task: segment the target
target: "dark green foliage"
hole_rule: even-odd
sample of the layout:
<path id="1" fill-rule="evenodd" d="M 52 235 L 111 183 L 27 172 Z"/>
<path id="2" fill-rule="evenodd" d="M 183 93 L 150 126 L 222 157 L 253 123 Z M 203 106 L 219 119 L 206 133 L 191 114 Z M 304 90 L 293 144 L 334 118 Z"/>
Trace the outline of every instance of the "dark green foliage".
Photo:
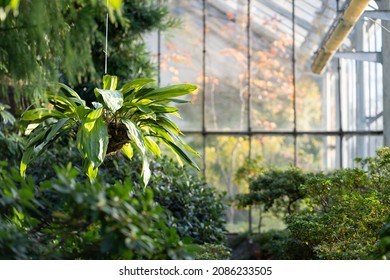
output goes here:
<path id="1" fill-rule="evenodd" d="M 0 21 L 0 100 L 5 100 L 11 104 L 14 110 L 18 108 L 25 108 L 30 102 L 42 97 L 41 93 L 59 79 L 75 87 L 79 84 L 92 83 L 96 87 L 104 73 L 105 23 L 107 10 L 106 1 L 86 0 L 61 0 L 51 1 L 49 6 L 46 0 L 20 0 L 18 13 L 9 13 L 4 21 Z M 143 37 L 146 33 L 155 30 L 165 30 L 176 25 L 176 21 L 170 17 L 167 8 L 163 0 L 159 6 L 152 0 L 123 0 L 123 11 L 119 13 L 110 13 L 108 58 L 108 70 L 126 81 L 145 76 L 152 77 L 155 71 L 155 67 L 151 61 L 151 56 L 146 47 Z"/>
<path id="2" fill-rule="evenodd" d="M 0 171 L 0 213 L 0 258 L 5 259 L 174 259 L 187 257 L 186 249 L 174 228 L 167 226 L 166 215 L 163 208 L 154 202 L 152 191 L 136 192 L 129 180 L 111 185 L 97 181 L 92 184 L 88 181 L 80 182 L 78 178 L 79 173 L 69 165 L 65 168 L 56 168 L 57 177 L 39 184 L 35 184 L 30 176 L 25 182 L 14 168 L 9 170 L 3 162 Z"/>
<path id="3" fill-rule="evenodd" d="M 250 193 L 237 197 L 241 206 L 256 205 L 264 206 L 264 210 L 275 210 L 285 215 L 285 221 L 287 225 L 286 238 L 276 238 L 279 233 L 266 233 L 259 235 L 260 251 L 273 257 L 278 256 L 289 259 L 351 259 L 382 258 L 388 255 L 388 232 L 384 219 L 390 214 L 390 152 L 388 148 L 378 149 L 376 157 L 356 160 L 360 163 L 360 168 L 336 170 L 330 173 L 306 174 L 296 168 L 285 171 L 269 170 L 261 170 L 260 174 L 250 181 Z M 301 205 L 301 209 L 295 207 Z"/>
<path id="4" fill-rule="evenodd" d="M 389 193 L 390 186 L 389 167 L 389 149 L 385 148 L 378 151 L 376 157 L 363 160 L 361 168 L 338 170 L 330 174 L 320 174 L 310 177 L 302 189 L 307 195 L 306 202 L 308 206 L 308 210 L 287 217 L 286 222 L 293 238 L 312 247 L 318 257 L 322 259 L 359 259 L 368 257 L 375 249 L 379 234 L 385 218 L 390 212 Z"/>
<path id="5" fill-rule="evenodd" d="M 267 232 L 256 234 L 243 234 L 237 237 L 230 245 L 233 250 L 233 259 L 250 259 L 273 260 L 296 260 L 313 259 L 315 256 L 311 248 L 307 245 L 292 238 L 288 230 L 271 230 Z"/>
<path id="6" fill-rule="evenodd" d="M 196 254 L 195 258 L 198 260 L 227 260 L 230 258 L 231 254 L 231 250 L 225 246 L 221 244 L 214 244 L 206 243 L 202 245 L 201 245 L 199 250 Z"/>
<path id="7" fill-rule="evenodd" d="M 300 168 L 291 167 L 286 170 L 281 170 L 271 169 L 262 171 L 257 177 L 253 178 L 250 182 L 248 194 L 241 194 L 237 195 L 237 198 L 239 206 L 244 207 L 251 205 L 259 205 L 264 207 L 264 211 L 273 210 L 274 213 L 286 215 L 296 211 L 299 205 L 298 201 L 305 197 L 304 191 L 299 187 L 305 183 L 307 176 Z"/>
<path id="8" fill-rule="evenodd" d="M 372 258 L 377 259 L 390 259 L 390 215 L 389 215 L 386 221 L 386 222 L 382 228 L 379 235 L 379 241 L 376 245 L 376 248 L 374 252 L 371 256 Z"/>
<path id="9" fill-rule="evenodd" d="M 222 201 L 222 195 L 218 194 L 214 188 L 210 186 L 196 174 L 192 174 L 185 166 L 181 168 L 174 160 L 164 157 L 151 162 L 150 168 L 152 173 L 148 188 L 152 189 L 154 193 L 154 198 L 161 206 L 169 211 L 170 215 L 169 224 L 175 228 L 181 237 L 191 237 L 192 242 L 199 244 L 208 243 L 221 244 L 225 242 L 225 233 L 226 235 L 224 212 L 226 206 Z M 130 162 L 126 161 L 121 155 L 116 155 L 102 166 L 102 178 L 108 182 L 113 182 L 128 177 L 137 185 L 142 189 L 142 182 L 139 176 L 141 160 L 136 157 Z"/>
<path id="10" fill-rule="evenodd" d="M 185 167 L 181 167 L 172 160 L 167 158 L 156 161 L 152 167 L 154 171 L 151 181 L 151 187 L 154 191 L 156 201 L 163 207 L 169 210 L 175 219 L 171 222 L 181 236 L 188 236 L 192 238 L 193 242 L 200 244 L 207 243 L 220 244 L 224 242 L 226 233 L 224 213 L 226 205 L 222 203 L 223 196 L 217 194 L 216 190 L 196 175 L 192 175 Z"/>
<path id="11" fill-rule="evenodd" d="M 219 195 L 213 187 L 207 185 L 198 175 L 194 174 L 187 168 L 179 166 L 174 160 L 163 157 L 163 158 L 152 161 L 150 167 L 152 173 L 148 188 L 152 190 L 154 194 L 154 200 L 167 210 L 168 224 L 176 229 L 181 238 L 190 237 L 194 243 L 201 244 L 205 243 L 224 244 L 226 231 L 225 226 L 226 222 L 224 216 L 225 205 L 222 201 L 222 195 Z M 136 155 L 130 162 L 122 155 L 118 153 L 111 156 L 103 163 L 100 169 L 100 180 L 108 184 L 115 184 L 118 182 L 123 182 L 127 179 L 133 183 L 134 188 L 141 192 L 144 189 L 141 176 L 142 166 L 142 159 Z M 50 152 L 37 159 L 37 161 L 32 163 L 30 175 L 37 179 L 41 178 L 49 180 L 57 175 L 51 166 L 54 162 L 65 165 L 69 161 L 81 165 L 81 159 L 79 158 L 75 149 L 67 148 L 67 144 L 63 142 L 64 149 L 57 148 L 55 152 Z"/>

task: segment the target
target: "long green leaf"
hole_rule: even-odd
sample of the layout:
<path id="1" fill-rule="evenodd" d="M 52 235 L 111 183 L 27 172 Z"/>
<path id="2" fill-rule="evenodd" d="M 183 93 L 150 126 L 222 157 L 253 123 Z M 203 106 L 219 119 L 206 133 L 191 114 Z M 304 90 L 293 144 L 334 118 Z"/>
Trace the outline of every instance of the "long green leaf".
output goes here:
<path id="1" fill-rule="evenodd" d="M 79 97 L 78 93 L 68 86 L 62 83 L 59 83 L 60 87 L 66 90 L 69 94 L 75 98 L 76 102 L 83 106 L 86 106 L 86 104 L 84 100 L 80 98 L 80 95 Z"/>
<path id="2" fill-rule="evenodd" d="M 200 170 L 196 163 L 178 146 L 174 143 L 164 138 L 161 138 L 162 140 L 172 151 L 186 162 L 199 171 Z"/>
<path id="3" fill-rule="evenodd" d="M 141 78 L 134 80 L 123 85 L 122 89 L 121 90 L 122 93 L 125 94 L 133 90 L 136 92 L 142 88 L 142 87 L 155 81 L 154 79 L 146 78 Z"/>
<path id="4" fill-rule="evenodd" d="M 145 186 L 147 185 L 151 175 L 150 171 L 149 164 L 147 157 L 146 146 L 144 140 L 143 134 L 140 128 L 128 119 L 121 119 L 122 123 L 126 126 L 127 130 L 128 137 L 133 140 L 134 144 L 135 142 L 135 146 L 141 153 L 143 159 L 142 174 L 141 174 Z"/>
<path id="5" fill-rule="evenodd" d="M 122 107 L 123 103 L 123 95 L 121 91 L 115 90 L 96 89 L 98 88 L 95 89 L 95 95 L 97 96 L 101 95 L 105 104 L 113 113 L 120 109 Z"/>
<path id="6" fill-rule="evenodd" d="M 25 112 L 23 114 L 21 118 L 22 120 L 36 122 L 41 122 L 49 118 L 55 118 L 59 119 L 68 117 L 66 115 L 60 112 L 55 109 L 41 108 L 35 108 L 37 109 L 32 109 Z"/>
<path id="7" fill-rule="evenodd" d="M 149 136 L 145 136 L 144 138 L 147 149 L 157 156 L 159 157 L 161 156 L 161 152 L 159 147 L 155 141 Z"/>
<path id="8" fill-rule="evenodd" d="M 190 93 L 194 91 L 198 88 L 196 85 L 188 84 L 177 84 L 179 85 L 174 85 L 156 89 L 144 95 L 142 98 L 157 99 L 163 99 L 172 98 L 185 95 Z"/>
<path id="9" fill-rule="evenodd" d="M 150 166 L 149 168 L 149 163 L 146 156 L 144 156 L 143 159 L 143 164 L 141 176 L 143 179 L 144 186 L 148 186 L 147 185 L 150 179 L 151 175 Z"/>
<path id="10" fill-rule="evenodd" d="M 132 139 L 137 147 L 141 152 L 144 156 L 146 153 L 146 149 L 145 144 L 143 140 L 143 136 L 141 131 L 139 127 L 137 126 L 131 121 L 127 119 L 122 119 L 121 122 L 126 126 L 127 130 L 127 134 L 130 139 Z"/>
<path id="11" fill-rule="evenodd" d="M 82 124 L 80 128 L 82 130 L 78 136 L 78 140 L 79 142 L 78 147 L 82 150 L 84 154 L 91 163 L 94 169 L 101 165 L 106 155 L 108 143 L 108 132 L 106 123 L 101 119 L 98 111 L 103 109 L 101 108 L 88 114 L 87 118 Z"/>
<path id="12" fill-rule="evenodd" d="M 45 151 L 49 145 L 53 142 L 59 137 L 60 133 L 64 132 L 68 128 L 65 125 L 69 118 L 65 118 L 58 121 L 58 122 L 53 124 L 47 128 L 42 127 L 41 132 L 35 133 L 28 143 L 25 151 L 23 154 L 20 166 L 20 172 L 23 177 L 29 163 Z"/>
<path id="13" fill-rule="evenodd" d="M 78 107 L 74 101 L 72 99 L 65 96 L 49 93 L 48 94 L 48 98 L 51 98 L 55 104 L 56 106 L 61 107 L 65 112 L 63 113 L 68 114 L 66 113 L 70 112 L 75 114 L 75 118 L 77 114 L 77 107 Z"/>
<path id="14" fill-rule="evenodd" d="M 25 175 L 25 174 L 28 164 L 35 158 L 34 147 L 30 147 L 26 149 L 23 154 L 22 157 L 20 164 L 20 174 L 23 178 Z"/>

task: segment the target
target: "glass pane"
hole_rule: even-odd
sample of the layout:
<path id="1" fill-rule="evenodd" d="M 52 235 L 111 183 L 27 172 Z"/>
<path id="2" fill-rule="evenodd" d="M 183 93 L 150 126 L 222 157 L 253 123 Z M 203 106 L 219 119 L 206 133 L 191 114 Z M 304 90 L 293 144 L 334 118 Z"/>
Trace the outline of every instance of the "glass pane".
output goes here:
<path id="1" fill-rule="evenodd" d="M 383 136 L 345 136 L 343 139 L 343 167 L 356 167 L 355 158 L 363 158 L 375 156 L 377 149 L 383 147 Z"/>
<path id="2" fill-rule="evenodd" d="M 294 113 L 293 106 L 292 36 L 292 5 L 287 1 L 278 1 L 258 0 L 252 1 L 251 12 L 251 47 L 252 51 L 251 60 L 251 126 L 253 130 L 263 130 L 267 131 L 280 130 L 292 130 Z"/>
<path id="3" fill-rule="evenodd" d="M 227 192 L 228 199 L 233 199 L 239 193 L 247 192 L 247 186 L 239 184 L 234 179 L 236 171 L 241 167 L 248 155 L 249 149 L 248 139 L 243 137 L 227 136 L 207 136 L 206 157 L 206 180 L 222 192 Z M 248 214 L 247 210 L 240 210 L 233 204 L 228 208 L 226 213 L 228 225 L 228 230 L 231 232 L 242 232 L 248 230 Z"/>
<path id="4" fill-rule="evenodd" d="M 162 34 L 160 67 L 161 71 L 161 85 L 165 85 L 181 83 L 190 83 L 198 85 L 200 88 L 186 99 L 192 101 L 192 104 L 178 105 L 182 119 L 175 119 L 181 129 L 185 131 L 200 131 L 202 128 L 202 77 L 202 61 L 203 23 L 203 4 L 201 0 L 188 1 L 170 0 L 169 3 L 171 14 L 175 17 L 181 19 L 181 27 L 170 29 L 170 31 Z"/>
<path id="5" fill-rule="evenodd" d="M 313 61 L 313 55 L 318 49 L 324 33 L 328 30 L 334 19 L 336 14 L 336 1 L 330 1 L 330 5 L 326 5 L 327 0 L 314 7 L 310 6 L 309 1 L 305 0 L 296 0 L 295 39 L 295 50 L 296 62 L 295 66 L 296 74 L 296 90 L 297 130 L 302 131 L 334 131 L 338 129 L 336 105 L 338 78 L 337 64 L 329 65 L 326 72 L 322 75 L 314 75 L 311 70 L 311 66 Z M 317 1 L 310 1 L 315 3 Z"/>
<path id="6" fill-rule="evenodd" d="M 248 88 L 247 79 L 247 5 L 247 0 L 223 0 L 219 1 L 208 1 L 207 4 L 206 66 L 206 126 L 207 130 L 247 130 L 247 92 Z"/>
<path id="7" fill-rule="evenodd" d="M 252 154 L 252 158 L 261 157 L 264 161 L 265 166 L 274 166 L 279 168 L 288 167 L 294 163 L 294 144 L 293 137 L 287 136 L 253 136 L 251 142 L 252 140 L 251 150 Z"/>
<path id="8" fill-rule="evenodd" d="M 337 168 L 340 166 L 339 159 L 339 154 L 340 150 L 338 137 L 334 136 L 313 136 L 302 136 L 297 138 L 297 148 L 298 158 L 297 165 L 303 169 L 309 171 L 314 171 L 329 170 Z"/>

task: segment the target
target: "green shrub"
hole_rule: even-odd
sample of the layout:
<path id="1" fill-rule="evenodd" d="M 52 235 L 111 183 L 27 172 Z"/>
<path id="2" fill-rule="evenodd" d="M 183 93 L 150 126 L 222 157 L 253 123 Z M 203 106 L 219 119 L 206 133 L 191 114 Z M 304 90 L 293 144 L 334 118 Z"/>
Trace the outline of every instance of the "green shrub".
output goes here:
<path id="1" fill-rule="evenodd" d="M 299 208 L 299 201 L 303 199 L 305 195 L 304 191 L 299 187 L 305 183 L 307 176 L 301 169 L 294 167 L 290 167 L 289 169 L 285 170 L 270 169 L 264 170 L 256 177 L 253 178 L 250 182 L 249 189 L 249 193 L 236 195 L 239 207 L 254 206 L 258 205 L 263 207 L 264 211 L 272 210 L 272 213 L 285 215 L 290 214 Z"/>
<path id="2" fill-rule="evenodd" d="M 169 226 L 176 228 L 180 237 L 190 237 L 194 243 L 200 244 L 207 243 L 212 243 L 221 244 L 225 242 L 226 228 L 226 222 L 224 217 L 225 205 L 222 201 L 223 194 L 218 194 L 214 188 L 206 184 L 206 182 L 188 168 L 179 166 L 175 161 L 163 156 L 162 158 L 150 162 L 151 178 L 147 188 L 153 191 L 154 195 L 154 199 L 160 206 L 169 211 L 166 213 Z M 108 184 L 113 184 L 127 180 L 131 181 L 136 190 L 142 192 L 144 188 L 140 174 L 142 169 L 142 159 L 135 155 L 131 161 L 126 160 L 121 154 L 116 154 L 107 158 L 100 168 L 100 180 Z M 51 166 L 53 163 L 66 165 L 68 161 L 81 164 L 82 163 L 76 151 L 66 147 L 66 142 L 63 149 L 58 148 L 55 153 L 49 151 L 33 162 L 29 173 L 37 180 L 50 180 L 50 178 L 56 177 L 56 172 Z M 81 176 L 78 180 L 84 181 L 86 179 Z"/>
<path id="3" fill-rule="evenodd" d="M 18 174 L 17 170 L 13 168 L 9 169 L 3 162 L 0 171 L 0 235 L 0 258 L 5 259 L 180 259 L 189 257 L 186 247 L 174 228 L 168 226 L 165 210 L 154 202 L 152 191 L 147 189 L 143 192 L 136 191 L 128 179 L 122 183 L 108 184 L 98 180 L 92 183 L 87 180 L 83 182 L 78 180 L 79 172 L 70 166 L 59 168 L 55 168 L 58 176 L 49 180 L 36 185 L 30 175 L 25 182 Z"/>
<path id="4" fill-rule="evenodd" d="M 306 204 L 309 206 L 307 210 L 287 217 L 286 222 L 293 238 L 312 247 L 318 258 L 323 259 L 359 259 L 366 258 L 375 250 L 380 230 L 384 222 L 384 218 L 390 213 L 389 191 L 390 187 L 390 154 L 388 148 L 377 151 L 377 157 L 360 160 L 361 168 L 337 170 L 330 174 L 319 174 L 312 176 L 302 188 L 307 195 Z"/>
<path id="5" fill-rule="evenodd" d="M 389 215 L 379 234 L 379 240 L 376 245 L 375 251 L 373 253 L 370 257 L 374 259 L 390 259 L 390 215 Z"/>
<path id="6" fill-rule="evenodd" d="M 205 243 L 202 245 L 200 245 L 200 248 L 194 257 L 198 260 L 227 260 L 230 258 L 231 254 L 231 249 L 230 249 L 225 246 L 221 244 L 215 244 Z"/>

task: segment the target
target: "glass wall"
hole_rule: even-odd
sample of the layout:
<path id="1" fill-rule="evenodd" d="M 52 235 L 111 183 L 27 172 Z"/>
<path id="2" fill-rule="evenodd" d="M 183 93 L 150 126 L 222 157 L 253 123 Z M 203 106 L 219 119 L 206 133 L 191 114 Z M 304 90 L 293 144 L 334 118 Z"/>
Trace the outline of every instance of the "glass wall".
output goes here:
<path id="1" fill-rule="evenodd" d="M 181 26 L 169 33 L 153 34 L 148 38 L 152 52 L 156 57 L 160 83 L 164 85 L 185 82 L 197 84 L 200 89 L 190 97 L 193 105 L 180 106 L 182 119 L 175 120 L 187 136 L 186 141 L 196 147 L 202 155 L 201 166 L 208 182 L 233 198 L 237 193 L 248 192 L 248 186 L 235 180 L 235 174 L 247 158 L 261 157 L 265 165 L 283 168 L 295 165 L 307 170 L 331 170 L 337 168 L 354 166 L 354 158 L 373 155 L 376 149 L 383 145 L 382 89 L 382 66 L 376 55 L 381 49 L 381 35 L 380 20 L 363 17 L 328 66 L 323 75 L 316 75 L 311 72 L 312 58 L 327 31 L 341 12 L 346 1 L 324 0 L 199 0 L 188 1 L 168 0 L 172 15 L 181 19 Z M 248 230 L 248 211 L 231 207 L 226 211 L 231 232 Z M 369 7 L 374 11 L 377 7 L 373 0 Z"/>

